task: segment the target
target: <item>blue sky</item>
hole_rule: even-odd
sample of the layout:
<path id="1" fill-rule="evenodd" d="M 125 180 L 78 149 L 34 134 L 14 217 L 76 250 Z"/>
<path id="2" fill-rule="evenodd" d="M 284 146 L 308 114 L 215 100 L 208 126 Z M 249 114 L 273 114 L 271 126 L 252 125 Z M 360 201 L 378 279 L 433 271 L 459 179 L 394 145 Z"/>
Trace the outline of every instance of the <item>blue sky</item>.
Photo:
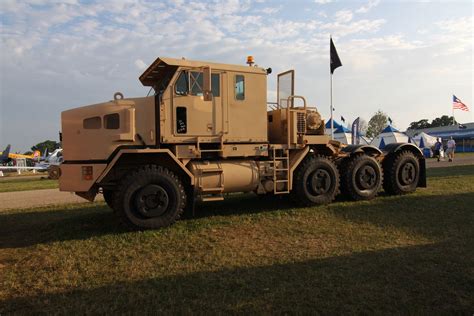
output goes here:
<path id="1" fill-rule="evenodd" d="M 268 101 L 275 99 L 276 73 L 293 68 L 296 72 L 296 93 L 306 96 L 310 104 L 317 107 L 327 120 L 329 113 L 329 33 L 334 38 L 343 66 L 334 72 L 334 95 L 335 119 L 344 116 L 349 122 L 359 116 L 367 120 L 378 109 L 385 111 L 393 120 L 396 127 L 404 130 L 410 122 L 424 118 L 431 119 L 451 112 L 451 100 L 453 92 L 470 107 L 471 112 L 454 112 L 460 122 L 473 121 L 473 1 L 356 1 L 318 0 L 298 1 L 240 0 L 212 1 L 135 1 L 25 0 L 21 1 L 1 0 L 0 5 L 1 30 L 0 109 L 0 148 L 11 142 L 14 150 L 25 151 L 35 143 L 48 139 L 56 139 L 60 126 L 60 112 L 69 108 L 111 100 L 114 91 L 121 91 L 126 96 L 141 96 L 149 92 L 138 82 L 138 75 L 158 56 L 181 57 L 244 64 L 247 55 L 253 55 L 260 66 L 273 68 L 274 72 L 268 79 Z"/>

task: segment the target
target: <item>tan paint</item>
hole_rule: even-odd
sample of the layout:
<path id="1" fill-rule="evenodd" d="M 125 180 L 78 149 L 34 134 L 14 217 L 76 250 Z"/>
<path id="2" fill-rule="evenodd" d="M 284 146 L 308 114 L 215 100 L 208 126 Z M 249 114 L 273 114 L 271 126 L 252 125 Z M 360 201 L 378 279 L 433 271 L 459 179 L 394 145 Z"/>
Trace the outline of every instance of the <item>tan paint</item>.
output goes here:
<path id="1" fill-rule="evenodd" d="M 65 111 L 61 113 L 62 129 L 62 141 L 64 161 L 106 160 L 117 147 L 124 145 L 141 145 L 142 143 L 135 135 L 139 134 L 147 145 L 154 145 L 155 122 L 154 97 L 147 97 L 145 98 L 139 98 L 109 101 L 104 103 L 87 106 Z M 118 113 L 120 116 L 120 129 L 108 129 L 104 128 L 104 115 Z M 101 122 L 101 128 L 97 129 L 85 129 L 83 125 L 86 118 L 100 117 Z"/>
<path id="2" fill-rule="evenodd" d="M 60 191 L 64 191 L 83 192 L 89 191 L 96 182 L 107 166 L 107 164 L 63 164 L 60 166 L 61 170 L 61 175 L 59 179 L 59 187 Z M 82 167 L 86 166 L 92 166 L 93 170 L 93 176 L 91 180 L 84 180 L 82 174 Z"/>

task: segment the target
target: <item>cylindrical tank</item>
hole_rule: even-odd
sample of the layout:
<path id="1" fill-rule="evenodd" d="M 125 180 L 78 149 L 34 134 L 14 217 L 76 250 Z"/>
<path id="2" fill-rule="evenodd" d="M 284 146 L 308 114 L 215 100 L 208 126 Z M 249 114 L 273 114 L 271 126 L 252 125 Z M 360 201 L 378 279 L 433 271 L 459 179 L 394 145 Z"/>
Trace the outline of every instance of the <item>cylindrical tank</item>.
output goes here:
<path id="1" fill-rule="evenodd" d="M 190 162 L 190 169 L 196 178 L 196 187 L 202 192 L 216 192 L 218 191 L 226 193 L 233 192 L 247 192 L 256 190 L 260 181 L 259 170 L 256 162 L 252 160 L 220 160 L 218 161 L 194 161 Z"/>

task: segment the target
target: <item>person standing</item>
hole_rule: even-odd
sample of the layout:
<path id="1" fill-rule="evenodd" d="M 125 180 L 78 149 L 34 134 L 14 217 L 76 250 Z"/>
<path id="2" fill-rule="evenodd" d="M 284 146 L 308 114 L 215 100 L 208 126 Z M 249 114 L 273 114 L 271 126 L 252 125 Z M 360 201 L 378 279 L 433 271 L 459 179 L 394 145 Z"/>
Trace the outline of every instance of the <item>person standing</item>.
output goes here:
<path id="1" fill-rule="evenodd" d="M 454 153 L 456 144 L 452 136 L 451 136 L 447 143 L 447 149 L 446 153 L 448 154 L 449 162 L 452 162 L 454 158 Z"/>
<path id="2" fill-rule="evenodd" d="M 434 147 L 434 154 L 436 158 L 437 156 L 437 160 L 439 163 L 441 156 L 442 146 L 441 138 L 437 138 L 437 140 Z"/>

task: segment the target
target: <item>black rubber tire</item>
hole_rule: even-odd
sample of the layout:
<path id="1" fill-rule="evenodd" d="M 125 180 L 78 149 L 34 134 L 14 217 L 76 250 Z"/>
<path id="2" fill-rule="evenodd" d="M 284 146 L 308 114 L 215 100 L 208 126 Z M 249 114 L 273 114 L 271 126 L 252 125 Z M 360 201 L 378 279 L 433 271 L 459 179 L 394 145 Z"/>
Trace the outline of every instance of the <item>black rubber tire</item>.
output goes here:
<path id="1" fill-rule="evenodd" d="M 337 167 L 334 162 L 327 158 L 322 156 L 315 156 L 311 155 L 305 159 L 297 169 L 293 178 L 293 187 L 291 195 L 293 201 L 303 206 L 310 206 L 323 204 L 327 204 L 333 201 L 339 192 L 339 173 Z M 324 189 L 320 187 L 324 185 Z"/>
<path id="2" fill-rule="evenodd" d="M 59 166 L 55 165 L 50 165 L 47 170 L 48 171 L 48 175 L 49 179 L 56 180 L 58 180 L 61 175 L 61 171 Z"/>
<path id="3" fill-rule="evenodd" d="M 411 151 L 401 151 L 394 154 L 385 159 L 383 163 L 383 168 L 385 176 L 383 187 L 387 194 L 395 195 L 399 195 L 411 193 L 415 191 L 420 177 L 420 170 L 419 161 Z"/>
<path id="4" fill-rule="evenodd" d="M 115 200 L 114 197 L 115 191 L 108 189 L 102 189 L 103 196 L 106 203 L 111 209 L 115 211 L 115 208 L 113 204 Z"/>
<path id="5" fill-rule="evenodd" d="M 365 154 L 360 154 L 349 158 L 343 165 L 343 168 L 341 174 L 341 190 L 343 194 L 355 200 L 370 200 L 374 198 L 381 189 L 383 178 L 382 168 L 377 160 L 374 158 Z"/>
<path id="6" fill-rule="evenodd" d="M 167 169 L 156 165 L 148 165 L 133 172 L 122 181 L 115 195 L 113 204 L 120 219 L 126 226 L 132 229 L 155 229 L 169 226 L 179 219 L 182 214 L 186 204 L 186 193 L 183 185 L 176 175 Z M 148 203 L 153 204 L 150 208 Z M 147 195 L 144 193 L 152 193 Z"/>

